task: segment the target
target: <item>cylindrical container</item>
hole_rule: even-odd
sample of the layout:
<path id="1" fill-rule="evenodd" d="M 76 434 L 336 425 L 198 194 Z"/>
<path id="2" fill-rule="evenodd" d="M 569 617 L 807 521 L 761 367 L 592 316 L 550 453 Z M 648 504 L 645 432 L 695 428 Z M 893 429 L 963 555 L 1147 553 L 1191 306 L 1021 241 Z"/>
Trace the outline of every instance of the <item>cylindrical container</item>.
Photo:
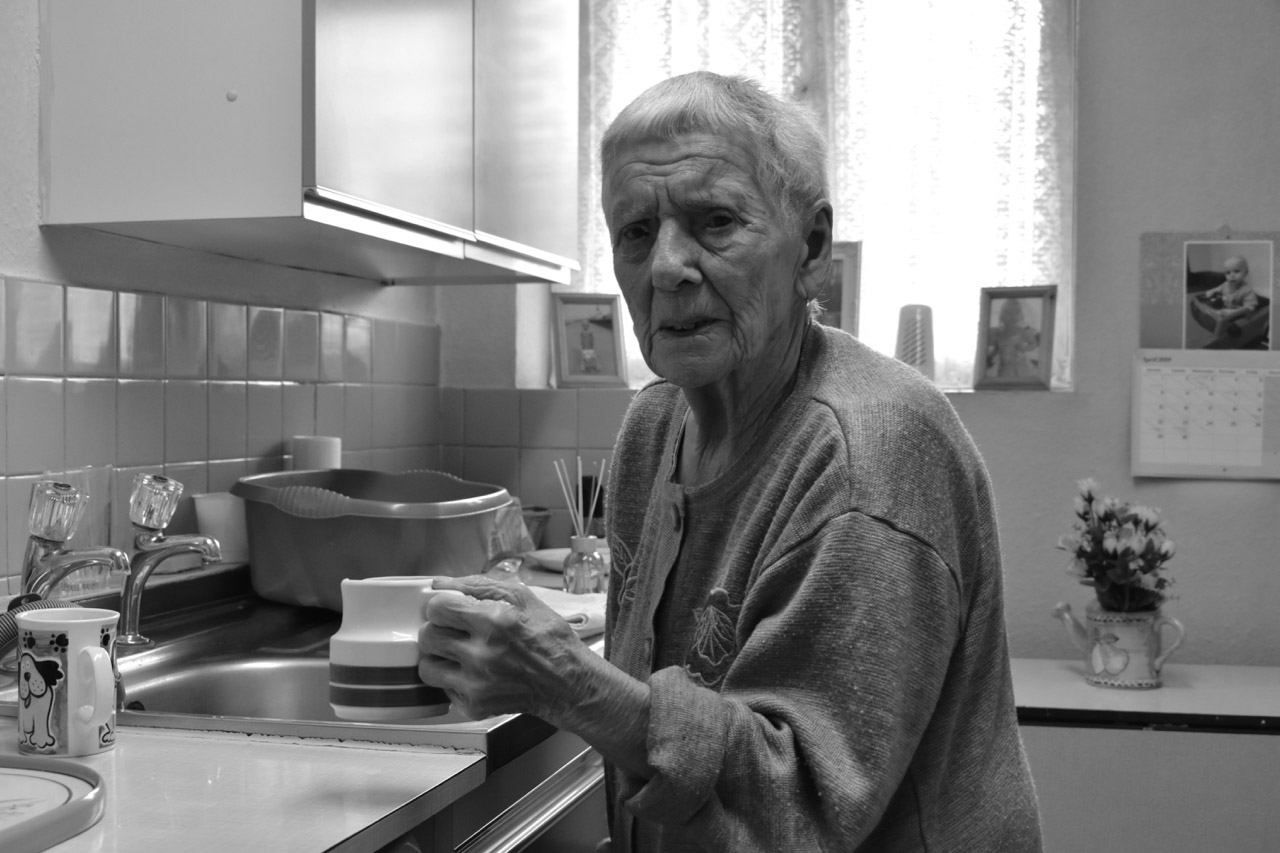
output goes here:
<path id="1" fill-rule="evenodd" d="M 18 748 L 21 753 L 60 756 L 83 756 L 102 752 L 114 747 L 116 686 L 112 659 L 119 618 L 117 610 L 73 607 L 60 609 L 37 609 L 15 614 L 18 633 Z"/>
<path id="2" fill-rule="evenodd" d="M 433 577 L 407 576 L 342 580 L 343 617 L 339 630 L 330 640 L 330 703 L 337 717 L 350 720 L 372 722 L 428 718 L 448 713 L 450 702 L 443 690 L 424 684 L 418 676 L 418 631 L 424 622 L 426 603 L 437 594 L 462 594 L 454 590 L 435 590 Z"/>
<path id="3" fill-rule="evenodd" d="M 293 451 L 293 469 L 299 470 L 341 469 L 341 438 L 334 436 L 304 436 L 292 437 Z"/>
<path id="4" fill-rule="evenodd" d="M 248 538 L 244 500 L 227 492 L 214 492 L 193 495 L 199 532 L 218 540 L 223 562 L 249 562 Z"/>
<path id="5" fill-rule="evenodd" d="M 604 558 L 599 552 L 599 539 L 595 536 L 571 536 L 570 552 L 565 558 L 563 572 L 563 587 L 565 591 L 574 594 L 581 594 L 603 592 L 606 581 Z"/>

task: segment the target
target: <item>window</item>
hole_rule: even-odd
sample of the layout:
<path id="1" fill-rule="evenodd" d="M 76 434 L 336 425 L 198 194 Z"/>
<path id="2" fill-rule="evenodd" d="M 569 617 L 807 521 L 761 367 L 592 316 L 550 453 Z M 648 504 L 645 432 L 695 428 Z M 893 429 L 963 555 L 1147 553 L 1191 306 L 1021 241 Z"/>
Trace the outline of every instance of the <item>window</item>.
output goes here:
<path id="1" fill-rule="evenodd" d="M 861 241 L 860 339 L 893 355 L 902 306 L 920 303 L 932 307 L 935 379 L 944 388 L 972 388 L 981 287 L 1058 285 L 1053 386 L 1066 387 L 1070 380 L 1074 157 L 1075 0 L 1018 0 L 976 4 L 891 0 L 589 0 L 582 42 L 587 73 L 583 81 L 582 270 L 578 288 L 614 293 L 608 235 L 598 206 L 599 168 L 594 155 L 603 130 L 618 111 L 645 87 L 665 77 L 702 68 L 754 77 L 771 91 L 809 103 L 828 128 L 837 241 Z M 638 355 L 629 349 L 630 376 L 650 376 Z"/>

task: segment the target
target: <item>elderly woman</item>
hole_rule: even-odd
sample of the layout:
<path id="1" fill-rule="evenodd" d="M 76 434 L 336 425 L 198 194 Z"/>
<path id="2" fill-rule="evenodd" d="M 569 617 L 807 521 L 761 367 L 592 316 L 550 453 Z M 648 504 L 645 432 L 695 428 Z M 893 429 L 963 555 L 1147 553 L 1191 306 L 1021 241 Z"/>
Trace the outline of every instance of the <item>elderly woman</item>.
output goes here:
<path id="1" fill-rule="evenodd" d="M 806 114 L 744 80 L 697 72 L 655 85 L 620 113 L 602 141 L 603 205 L 613 244 L 614 265 L 645 359 L 659 378 L 634 396 L 616 445 L 609 492 L 610 580 L 606 658 L 601 660 L 525 588 L 473 578 L 448 582 L 472 597 L 435 597 L 421 636 L 421 675 L 469 713 L 530 712 L 582 737 L 609 761 L 610 821 L 613 851 L 1039 851 L 1038 809 L 1017 729 L 1003 616 L 1000 561 L 991 488 L 981 459 L 946 399 L 918 373 L 811 319 L 812 305 L 828 280 L 832 231 L 822 141 Z"/>

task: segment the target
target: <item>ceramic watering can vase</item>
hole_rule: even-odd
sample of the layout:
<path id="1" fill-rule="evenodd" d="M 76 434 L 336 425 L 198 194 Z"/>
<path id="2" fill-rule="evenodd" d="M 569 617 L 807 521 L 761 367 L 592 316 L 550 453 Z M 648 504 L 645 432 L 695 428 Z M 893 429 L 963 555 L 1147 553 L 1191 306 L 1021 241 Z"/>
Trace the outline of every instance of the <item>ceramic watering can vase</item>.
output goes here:
<path id="1" fill-rule="evenodd" d="M 1070 638 L 1083 655 L 1087 671 L 1086 682 L 1096 686 L 1135 689 L 1150 689 L 1162 686 L 1161 671 L 1166 660 L 1183 642 L 1186 630 L 1178 620 L 1163 615 L 1159 609 L 1135 612 L 1106 611 L 1095 601 L 1087 605 L 1084 625 L 1073 614 L 1069 604 L 1059 603 L 1052 613 L 1062 620 Z M 1169 627 L 1174 633 L 1172 642 L 1162 651 L 1162 631 Z"/>

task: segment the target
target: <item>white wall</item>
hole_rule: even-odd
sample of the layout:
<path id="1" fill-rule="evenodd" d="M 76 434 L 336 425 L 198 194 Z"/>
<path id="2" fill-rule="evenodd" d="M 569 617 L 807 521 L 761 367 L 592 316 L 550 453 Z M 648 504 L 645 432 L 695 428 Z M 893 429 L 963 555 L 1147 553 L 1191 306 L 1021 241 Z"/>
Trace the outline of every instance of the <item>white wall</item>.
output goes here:
<path id="1" fill-rule="evenodd" d="M 1186 624 L 1189 638 L 1173 660 L 1187 662 L 1280 665 L 1280 622 L 1274 615 L 1280 600 L 1280 482 L 1132 479 L 1129 474 L 1131 368 L 1138 333 L 1139 235 L 1146 231 L 1280 230 L 1280 89 L 1279 4 L 1271 0 L 1088 0 L 1080 4 L 1076 390 L 1069 394 L 1021 393 L 958 395 L 953 399 L 984 453 L 996 483 L 1005 556 L 1012 652 L 1018 656 L 1071 657 L 1072 648 L 1048 611 L 1058 599 L 1084 605 L 1091 592 L 1064 575 L 1065 555 L 1052 546 L 1069 527 L 1075 479 L 1097 477 L 1107 492 L 1163 508 L 1180 551 L 1171 565 L 1179 599 L 1166 609 Z"/>

